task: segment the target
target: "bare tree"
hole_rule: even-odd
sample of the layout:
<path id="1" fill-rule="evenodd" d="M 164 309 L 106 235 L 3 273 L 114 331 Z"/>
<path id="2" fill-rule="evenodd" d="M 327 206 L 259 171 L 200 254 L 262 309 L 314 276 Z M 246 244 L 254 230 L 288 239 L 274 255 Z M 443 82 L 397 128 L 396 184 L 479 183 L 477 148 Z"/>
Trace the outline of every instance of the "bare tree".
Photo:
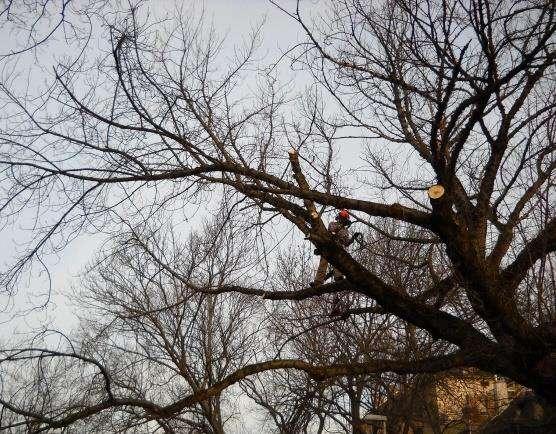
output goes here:
<path id="1" fill-rule="evenodd" d="M 357 293 L 343 292 L 338 300 L 337 295 L 276 305 L 271 317 L 271 333 L 268 339 L 267 358 L 288 357 L 311 361 L 319 365 L 354 364 L 387 356 L 393 359 L 415 359 L 444 354 L 450 349 L 445 342 L 432 340 L 428 335 L 387 313 L 374 302 Z M 336 432 L 365 432 L 363 417 L 368 413 L 386 414 L 392 427 L 402 426 L 396 422 L 401 418 L 409 422 L 430 413 L 431 425 L 441 431 L 436 408 L 436 420 L 432 401 L 423 401 L 424 389 L 443 384 L 440 377 L 403 375 L 346 375 L 339 378 L 331 378 L 313 385 L 300 375 L 288 372 L 282 374 L 273 372 L 247 383 L 246 391 L 275 422 L 281 432 Z M 366 231 L 363 244 L 357 247 L 353 253 L 366 268 L 381 276 L 383 280 L 418 296 L 421 288 L 432 286 L 438 276 L 430 273 L 432 263 L 440 273 L 443 252 L 435 247 L 406 241 L 424 235 L 411 228 L 405 231 L 390 225 L 379 224 Z M 302 253 L 291 250 L 280 255 L 278 277 L 286 290 L 303 290 L 303 283 L 311 279 L 310 258 Z M 455 294 L 438 292 L 420 295 L 424 301 L 429 296 L 437 306 L 457 310 L 463 302 Z"/>
<path id="2" fill-rule="evenodd" d="M 326 415 L 330 413 L 329 400 L 325 398 L 325 387 L 317 385 L 305 376 L 296 372 L 288 371 L 270 371 L 253 378 L 247 379 L 244 383 L 244 389 L 247 395 L 261 408 L 265 421 L 270 420 L 277 430 L 273 432 L 286 433 L 323 433 L 326 426 Z"/>
<path id="3" fill-rule="evenodd" d="M 79 421 L 70 414 L 77 410 L 85 414 L 99 402 L 111 403 L 116 396 L 125 397 L 128 403 L 123 407 L 113 406 L 98 416 L 94 410 L 86 422 L 87 430 L 151 432 L 158 427 L 165 432 L 185 432 L 224 433 L 224 428 L 237 411 L 230 393 L 220 393 L 170 417 L 157 417 L 155 408 L 163 408 L 185 394 L 196 392 L 218 383 L 228 375 L 246 364 L 257 351 L 256 305 L 241 294 L 205 295 L 168 273 L 145 249 L 172 259 L 170 263 L 192 282 L 208 287 L 217 287 L 240 272 L 250 257 L 245 241 L 234 242 L 234 231 L 225 220 L 206 224 L 204 233 L 191 235 L 184 243 L 178 242 L 172 234 L 143 232 L 138 246 L 137 230 L 122 235 L 108 253 L 92 263 L 85 274 L 84 288 L 75 294 L 82 318 L 80 338 L 64 343 L 69 349 L 54 351 L 30 347 L 17 350 L 4 350 L 3 364 L 8 366 L 9 377 L 2 395 L 2 403 L 7 416 L 17 414 L 26 418 L 2 420 L 0 426 L 5 429 L 34 421 L 37 431 L 68 426 Z M 154 411 L 145 413 L 141 410 L 148 401 Z M 64 390 L 70 380 L 78 383 L 70 386 L 69 394 Z M 52 420 L 54 415 L 63 420 L 56 425 Z M 38 398 L 43 387 L 47 390 L 42 399 Z M 21 374 L 22 370 L 31 373 L 26 377 Z"/>
<path id="4" fill-rule="evenodd" d="M 9 290 L 28 263 L 48 249 L 63 246 L 68 236 L 88 222 L 114 228 L 113 211 L 134 207 L 124 218 L 128 223 L 145 212 L 162 213 L 206 199 L 210 192 L 222 192 L 231 209 L 241 209 L 259 230 L 259 247 L 269 255 L 266 242 L 280 230 L 293 231 L 309 240 L 333 266 L 346 276 L 345 281 L 291 291 L 280 290 L 265 275 L 249 285 L 235 284 L 198 290 L 205 293 L 234 292 L 271 299 L 303 300 L 348 290 L 377 303 L 384 312 L 396 317 L 447 347 L 445 354 L 401 359 L 382 357 L 355 363 L 318 364 L 311 360 L 277 359 L 245 365 L 219 382 L 176 400 L 158 413 L 168 417 L 222 392 L 225 388 L 253 374 L 276 369 L 302 370 L 315 380 L 351 375 L 436 372 L 464 365 L 503 375 L 531 388 L 554 405 L 556 401 L 554 306 L 526 311 L 520 299 L 553 300 L 551 279 L 542 279 L 541 289 L 524 283 L 530 274 L 548 276 L 556 247 L 554 204 L 555 135 L 554 62 L 555 4 L 551 1 L 435 1 L 394 0 L 381 2 L 350 0 L 328 3 L 323 16 L 305 20 L 301 4 L 288 13 L 307 35 L 307 41 L 291 51 L 294 63 L 313 75 L 319 90 L 290 117 L 285 115 L 287 96 L 266 71 L 258 76 L 252 69 L 257 34 L 244 50 L 236 50 L 233 66 L 225 69 L 215 36 L 204 36 L 197 23 L 178 19 L 177 28 L 162 38 L 135 10 L 112 28 L 113 56 L 100 64 L 99 75 L 58 67 L 56 88 L 45 101 L 32 102 L 3 87 L 9 121 L 0 138 L 4 194 L 3 217 L 13 217 L 22 206 L 41 210 L 36 243 L 2 278 Z M 433 285 L 413 291 L 386 280 L 336 243 L 324 224 L 330 208 L 348 208 L 356 218 L 375 227 L 378 219 L 391 219 L 396 225 L 417 227 L 425 234 L 405 241 L 437 246 L 445 251 L 449 273 L 444 277 L 432 262 L 430 273 L 439 277 Z M 339 153 L 355 140 L 366 163 L 358 176 L 341 183 Z M 457 309 L 434 302 L 444 292 L 461 301 Z M 45 211 L 59 213 L 49 225 L 42 219 Z M 245 85 L 251 79 L 260 86 L 251 95 Z M 424 195 L 433 183 L 444 194 Z M 125 404 L 115 399 L 96 411 Z M 544 204 L 542 219 L 534 217 L 538 204 Z M 336 104 L 320 99 L 324 91 Z M 84 90 L 84 78 L 94 83 Z"/>

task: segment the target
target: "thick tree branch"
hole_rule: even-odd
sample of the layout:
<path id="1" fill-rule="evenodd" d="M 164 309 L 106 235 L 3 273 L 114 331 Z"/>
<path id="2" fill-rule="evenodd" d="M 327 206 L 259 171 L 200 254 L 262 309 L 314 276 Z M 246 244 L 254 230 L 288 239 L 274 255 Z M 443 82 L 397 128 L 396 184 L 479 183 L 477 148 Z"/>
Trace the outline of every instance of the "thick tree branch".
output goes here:
<path id="1" fill-rule="evenodd" d="M 528 271 L 539 259 L 552 252 L 556 252 L 556 217 L 553 217 L 539 233 L 523 247 L 516 257 L 514 261 L 510 264 L 502 271 L 501 276 L 506 287 L 505 290 L 511 294 L 524 278 Z"/>

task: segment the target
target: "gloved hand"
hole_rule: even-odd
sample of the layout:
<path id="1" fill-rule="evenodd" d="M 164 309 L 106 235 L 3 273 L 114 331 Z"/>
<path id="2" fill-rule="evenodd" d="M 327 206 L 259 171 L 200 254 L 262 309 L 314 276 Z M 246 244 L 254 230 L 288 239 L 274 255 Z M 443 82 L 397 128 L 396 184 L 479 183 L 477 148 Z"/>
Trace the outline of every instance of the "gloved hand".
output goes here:
<path id="1" fill-rule="evenodd" d="M 355 232 L 353 235 L 353 239 L 359 242 L 362 242 L 363 238 L 363 234 L 360 232 Z"/>
<path id="2" fill-rule="evenodd" d="M 320 255 L 320 251 L 316 248 L 315 250 L 314 248 L 314 254 L 318 256 Z"/>

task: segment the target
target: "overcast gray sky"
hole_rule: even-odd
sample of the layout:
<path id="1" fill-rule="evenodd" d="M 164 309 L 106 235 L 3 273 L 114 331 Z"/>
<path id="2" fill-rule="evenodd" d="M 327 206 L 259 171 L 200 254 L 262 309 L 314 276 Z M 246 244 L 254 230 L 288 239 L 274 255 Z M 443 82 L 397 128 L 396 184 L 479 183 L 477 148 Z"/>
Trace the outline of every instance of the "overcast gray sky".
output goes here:
<path id="1" fill-rule="evenodd" d="M 70 335 L 77 324 L 75 313 L 68 298 L 72 286 L 79 284 L 78 275 L 101 245 L 105 237 L 101 235 L 83 234 L 74 240 L 58 255 L 52 255 L 43 258 L 47 267 L 41 271 L 41 267 L 35 268 L 35 273 L 23 282 L 17 294 L 12 299 L 0 294 L 0 308 L 4 307 L 0 315 L 3 332 L 2 340 L 15 340 L 33 333 L 46 325 Z M 198 13 L 203 9 L 207 20 L 212 21 L 219 34 L 225 35 L 228 49 L 241 44 L 253 29 L 264 20 L 259 54 L 265 58 L 264 62 L 271 62 L 296 41 L 300 35 L 299 28 L 282 12 L 266 0 L 210 0 L 190 2 L 183 2 L 176 0 L 150 0 L 145 3 L 155 15 L 171 17 L 176 7 L 195 3 Z M 61 57 L 72 54 L 73 47 L 69 47 L 58 31 L 52 40 L 35 51 L 0 61 L 2 82 L 8 82 L 14 91 L 39 91 L 52 80 L 52 68 Z M 13 261 L 24 240 L 28 239 L 35 215 L 24 211 L 16 226 L 5 226 L 0 231 L 0 264 L 3 268 Z M 0 31 L 0 54 L 22 47 L 21 36 L 7 26 L 1 26 Z M 90 44 L 86 54 L 90 59 L 100 52 L 98 47 L 107 42 L 97 36 Z M 244 427 L 239 424 L 232 428 L 234 432 L 251 432 L 249 427 Z M 27 312 L 30 308 L 44 303 L 47 307 Z M 19 311 L 27 311 L 26 315 L 13 318 Z M 283 5 L 295 5 L 294 1 L 284 0 Z M 49 281 L 53 289 L 49 292 Z M 247 421 L 253 421 L 252 417 L 247 417 Z M 49 23 L 45 23 L 44 28 L 48 28 Z M 301 88 L 304 83 L 297 83 Z M 13 79 L 15 71 L 17 78 Z M 240 404 L 244 411 L 245 406 Z"/>
<path id="2" fill-rule="evenodd" d="M 54 327 L 69 332 L 75 324 L 73 314 L 66 297 L 71 286 L 78 284 L 76 277 L 102 243 L 104 237 L 84 234 L 73 241 L 58 255 L 50 255 L 44 259 L 48 272 L 38 267 L 32 277 L 23 283 L 15 298 L 9 301 L 5 295 L 1 295 L 0 306 L 7 307 L 0 314 L 0 322 L 12 332 L 29 332 L 47 321 Z M 198 14 L 203 10 L 207 21 L 212 21 L 219 34 L 226 36 L 226 45 L 229 51 L 233 46 L 241 45 L 252 29 L 264 20 L 264 24 L 259 53 L 266 59 L 262 62 L 271 62 L 300 37 L 299 28 L 282 12 L 266 0 L 211 0 L 188 2 L 173 0 L 150 0 L 145 3 L 153 15 L 170 18 L 177 7 L 187 7 L 194 5 Z M 18 79 L 9 81 L 13 90 L 22 91 L 29 87 L 36 91 L 47 85 L 52 78 L 52 68 L 61 56 L 72 55 L 73 47 L 69 47 L 59 31 L 55 38 L 39 49 L 2 61 L 2 79 L 5 83 L 16 71 Z M 22 243 L 28 239 L 29 231 L 24 230 L 32 225 L 34 215 L 24 213 L 15 227 L 7 226 L 0 231 L 0 264 L 4 267 L 13 260 Z M 6 25 L 0 28 L 1 54 L 22 46 L 21 36 Z M 9 321 L 15 312 L 44 303 L 47 299 L 49 277 L 52 283 L 52 293 L 46 308 L 35 311 L 15 321 Z M 99 38 L 89 44 L 86 55 L 90 58 L 94 57 L 99 46 L 106 42 Z M 281 4 L 292 6 L 296 3 L 291 0 L 284 0 Z M 316 2 L 306 2 L 312 5 Z"/>

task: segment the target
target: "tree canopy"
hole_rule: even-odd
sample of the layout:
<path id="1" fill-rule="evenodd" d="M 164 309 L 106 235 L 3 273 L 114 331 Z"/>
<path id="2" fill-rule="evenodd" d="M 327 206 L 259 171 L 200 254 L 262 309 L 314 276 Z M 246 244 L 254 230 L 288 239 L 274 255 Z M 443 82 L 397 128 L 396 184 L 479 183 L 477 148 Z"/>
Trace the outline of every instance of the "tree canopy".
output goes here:
<path id="1" fill-rule="evenodd" d="M 9 226 L 24 209 L 37 212 L 32 245 L 1 274 L 5 296 L 16 291 L 21 277 L 45 252 L 63 250 L 68 238 L 94 227 L 114 233 L 112 245 L 93 262 L 86 278 L 90 303 L 114 319 L 109 325 L 96 320 L 80 344 L 62 351 L 28 346 L 1 349 L 0 369 L 11 372 L 55 358 L 82 379 L 79 402 L 45 395 L 41 404 L 1 393 L 3 409 L 37 423 L 40 430 L 64 427 L 116 410 L 158 422 L 171 432 L 166 422 L 199 405 L 217 433 L 221 416 L 212 406 L 224 390 L 235 385 L 253 385 L 255 375 L 277 370 L 301 371 L 312 385 L 343 377 L 443 372 L 455 368 L 475 368 L 513 379 L 556 406 L 555 170 L 556 166 L 555 3 L 548 0 L 431 0 L 323 1 L 318 13 L 302 3 L 272 1 L 305 36 L 269 68 L 260 59 L 256 50 L 261 28 L 230 56 L 223 52 L 225 41 L 193 15 L 182 14 L 160 23 L 137 7 L 105 18 L 111 52 L 93 61 L 85 57 L 56 66 L 51 86 L 36 99 L 2 82 L 3 115 L 0 132 L 1 216 Z M 146 364 L 159 374 L 154 383 L 173 372 L 188 383 L 161 396 L 130 388 L 132 356 L 168 365 L 170 372 Z M 326 225 L 344 207 L 365 231 L 364 243 L 356 249 L 343 249 Z M 274 355 L 259 349 L 248 355 L 242 345 L 258 333 L 246 312 L 276 338 L 298 347 Z M 218 218 L 185 242 L 176 233 L 177 219 L 199 205 Z M 346 279 L 311 287 L 311 252 L 316 248 Z M 190 373 L 188 340 L 196 335 L 206 350 L 198 355 L 209 367 L 202 373 Z M 287 64 L 311 81 L 307 90 L 295 94 L 278 70 Z M 362 347 L 353 353 L 340 345 L 343 333 L 353 333 Z M 327 308 L 333 296 L 346 300 L 339 319 Z M 150 353 L 127 349 L 130 359 L 116 357 L 123 345 L 141 345 Z M 112 327 L 125 341 L 121 344 L 103 334 Z M 433 184 L 445 188 L 440 198 L 426 193 Z M 45 381 L 64 381 L 58 372 L 50 372 Z M 323 397 L 317 386 L 307 399 Z M 378 329 L 385 339 L 375 346 Z M 342 333 L 329 328 L 340 321 Z M 218 337 L 225 345 L 205 341 Z M 244 334 L 226 334 L 245 327 Z M 401 335 L 405 345 L 392 343 Z M 321 313 L 314 321 L 307 312 Z"/>

